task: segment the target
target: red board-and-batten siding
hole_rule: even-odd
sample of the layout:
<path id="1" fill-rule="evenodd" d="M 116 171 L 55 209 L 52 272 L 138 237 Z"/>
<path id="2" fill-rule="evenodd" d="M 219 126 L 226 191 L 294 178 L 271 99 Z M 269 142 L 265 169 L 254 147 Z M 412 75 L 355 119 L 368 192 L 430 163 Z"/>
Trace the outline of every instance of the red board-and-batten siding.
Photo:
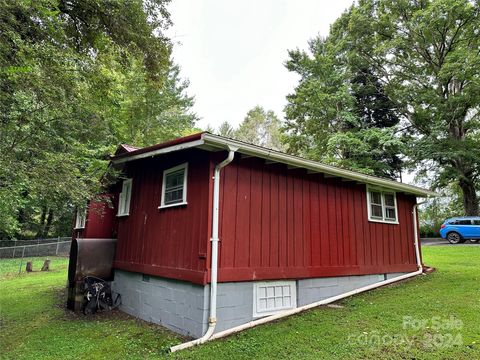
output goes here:
<path id="1" fill-rule="evenodd" d="M 126 172 L 127 176 L 132 178 L 132 191 L 129 215 L 118 219 L 117 251 L 114 266 L 120 269 L 205 284 L 207 280 L 207 254 L 209 246 L 208 235 L 211 231 L 211 209 L 210 163 L 210 154 L 205 151 L 193 149 L 127 163 Z M 158 209 L 160 204 L 163 175 L 163 171 L 188 161 L 187 198 L 187 205 L 162 209 Z"/>
<path id="2" fill-rule="evenodd" d="M 321 174 L 309 174 L 303 169 L 289 169 L 284 164 L 267 164 L 260 158 L 242 158 L 237 154 L 235 160 L 221 172 L 220 217 L 219 278 L 221 282 L 351 275 L 412 271 L 416 270 L 413 240 L 412 208 L 416 201 L 415 197 L 397 193 L 399 225 L 368 222 L 365 185 L 342 181 L 338 178 L 326 178 Z M 201 150 L 187 150 L 179 152 L 127 163 L 126 172 L 133 180 L 130 216 L 118 218 L 118 239 L 115 266 L 121 269 L 205 284 L 209 279 L 213 171 L 215 164 L 226 156 L 226 152 L 212 153 Z M 188 161 L 187 206 L 159 209 L 162 185 L 163 170 Z"/>
<path id="3" fill-rule="evenodd" d="M 302 278 L 412 271 L 416 270 L 414 248 L 412 210 L 417 198 L 397 192 L 397 200 L 399 224 L 387 224 L 368 221 L 366 189 L 365 185 L 342 181 L 338 178 L 326 178 L 321 174 L 309 174 L 303 169 L 288 169 L 286 165 L 278 164 L 266 165 L 264 160 L 252 157 L 235 161 L 224 169 L 221 181 L 220 256 L 219 281 L 255 280 L 285 278 Z"/>

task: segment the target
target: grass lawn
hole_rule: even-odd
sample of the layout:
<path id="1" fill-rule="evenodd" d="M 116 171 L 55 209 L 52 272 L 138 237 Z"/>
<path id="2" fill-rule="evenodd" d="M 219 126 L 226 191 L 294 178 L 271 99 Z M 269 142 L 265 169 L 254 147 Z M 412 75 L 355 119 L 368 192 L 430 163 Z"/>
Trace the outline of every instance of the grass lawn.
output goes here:
<path id="1" fill-rule="evenodd" d="M 158 326 L 140 321 L 116 311 L 87 318 L 64 311 L 67 260 L 60 258 L 52 258 L 50 273 L 18 274 L 18 260 L 0 260 L 0 358 L 5 359 L 112 359 L 196 358 L 235 359 L 241 358 L 348 359 L 380 358 L 385 359 L 480 359 L 480 247 L 423 247 L 424 263 L 437 268 L 435 273 L 359 295 L 340 302 L 343 308 L 322 307 L 273 323 L 261 326 L 218 341 L 214 341 L 193 349 L 169 355 L 164 351 L 170 345 L 180 343 L 182 338 Z M 42 261 L 38 259 L 33 268 L 39 269 Z M 407 319 L 409 326 L 402 326 Z"/>

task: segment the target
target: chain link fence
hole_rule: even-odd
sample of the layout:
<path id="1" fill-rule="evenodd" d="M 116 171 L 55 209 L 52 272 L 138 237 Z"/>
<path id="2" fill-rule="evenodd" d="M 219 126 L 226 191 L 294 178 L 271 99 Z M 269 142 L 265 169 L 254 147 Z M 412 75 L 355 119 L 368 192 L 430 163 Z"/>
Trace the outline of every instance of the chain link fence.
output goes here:
<path id="1" fill-rule="evenodd" d="M 60 237 L 56 238 L 31 240 L 8 240 L 0 242 L 0 259 L 11 258 L 38 257 L 41 256 L 69 256 L 70 250 L 71 238 L 67 237 Z"/>
<path id="2" fill-rule="evenodd" d="M 54 258 L 66 258 L 70 255 L 71 237 L 59 237 L 55 238 L 30 240 L 0 240 L 0 269 L 4 272 L 5 269 L 16 268 L 19 273 L 26 270 L 24 268 L 27 262 L 33 260 L 42 262 L 47 259 Z"/>

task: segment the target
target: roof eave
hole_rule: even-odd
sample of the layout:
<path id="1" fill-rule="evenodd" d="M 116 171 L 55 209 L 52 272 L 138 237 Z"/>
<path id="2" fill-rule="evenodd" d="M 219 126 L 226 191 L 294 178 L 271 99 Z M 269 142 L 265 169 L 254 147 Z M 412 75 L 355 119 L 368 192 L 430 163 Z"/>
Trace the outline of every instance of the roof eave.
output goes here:
<path id="1" fill-rule="evenodd" d="M 439 196 L 437 193 L 411 185 L 401 183 L 391 180 L 384 179 L 373 176 L 318 163 L 318 162 L 301 158 L 273 150 L 246 143 L 232 139 L 228 139 L 207 133 L 203 133 L 202 138 L 204 141 L 205 145 L 225 149 L 232 146 L 238 148 L 238 152 L 244 154 L 263 158 L 272 161 L 303 168 L 313 171 L 360 182 L 371 185 L 385 188 L 408 193 L 421 197 L 435 197 Z"/>
<path id="2" fill-rule="evenodd" d="M 120 164 L 131 161 L 145 158 L 152 157 L 159 155 L 191 148 L 198 147 L 204 144 L 204 140 L 202 139 L 192 141 L 178 144 L 142 153 L 136 154 L 130 155 L 132 154 L 124 154 L 127 156 L 115 158 L 112 158 L 111 162 L 115 165 Z"/>

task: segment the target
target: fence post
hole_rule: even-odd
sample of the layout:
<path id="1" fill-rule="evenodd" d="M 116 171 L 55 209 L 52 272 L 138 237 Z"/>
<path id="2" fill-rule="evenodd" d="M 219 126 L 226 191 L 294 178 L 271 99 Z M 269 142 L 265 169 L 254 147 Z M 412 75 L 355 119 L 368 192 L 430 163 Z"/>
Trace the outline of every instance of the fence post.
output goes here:
<path id="1" fill-rule="evenodd" d="M 13 253 L 12 258 L 15 258 L 16 242 L 16 240 L 15 240 Z"/>
<path id="2" fill-rule="evenodd" d="M 59 245 L 60 239 L 60 235 L 57 240 L 56 252 L 56 256 L 58 256 Z"/>
<path id="3" fill-rule="evenodd" d="M 22 256 L 19 269 L 19 274 L 21 273 L 22 265 L 23 265 L 23 261 L 25 250 L 25 244 L 23 247 Z"/>

